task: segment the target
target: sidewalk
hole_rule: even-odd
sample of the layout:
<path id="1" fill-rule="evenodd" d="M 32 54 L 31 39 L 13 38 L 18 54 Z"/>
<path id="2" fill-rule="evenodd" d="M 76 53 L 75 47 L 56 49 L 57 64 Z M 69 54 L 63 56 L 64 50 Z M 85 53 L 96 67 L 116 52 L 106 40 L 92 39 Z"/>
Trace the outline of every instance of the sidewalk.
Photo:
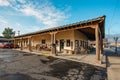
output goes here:
<path id="1" fill-rule="evenodd" d="M 107 73 L 108 80 L 120 80 L 120 56 L 115 56 L 114 51 L 113 49 L 107 48 L 105 50 L 106 55 L 108 55 L 108 60 Z"/>
<path id="2" fill-rule="evenodd" d="M 59 56 L 57 56 L 49 54 L 44 54 L 36 52 L 31 52 L 28 50 L 21 50 L 24 52 L 28 52 L 34 54 L 48 56 L 52 56 L 58 58 L 69 60 L 79 62 L 88 64 L 101 67 L 105 68 L 106 66 L 106 64 L 102 64 L 96 63 L 96 55 L 94 54 L 90 54 L 78 55 L 74 55 L 61 53 Z M 103 56 L 103 61 L 105 61 L 105 56 Z M 18 49 L 17 49 L 13 49 L 15 50 L 22 51 Z"/>
<path id="3" fill-rule="evenodd" d="M 105 68 L 105 66 L 107 65 L 103 64 L 96 63 L 96 55 L 94 54 L 87 54 L 83 55 L 71 55 L 63 56 L 65 55 L 61 56 L 53 56 L 55 57 L 65 59 L 74 61 L 88 64 L 101 67 Z M 105 59 L 105 57 L 102 58 Z M 103 61 L 104 61 L 104 60 L 103 59 Z"/>
<path id="4" fill-rule="evenodd" d="M 108 80 L 120 80 L 120 57 L 117 57 L 109 56 L 108 60 L 109 58 L 109 67 L 107 68 Z"/>

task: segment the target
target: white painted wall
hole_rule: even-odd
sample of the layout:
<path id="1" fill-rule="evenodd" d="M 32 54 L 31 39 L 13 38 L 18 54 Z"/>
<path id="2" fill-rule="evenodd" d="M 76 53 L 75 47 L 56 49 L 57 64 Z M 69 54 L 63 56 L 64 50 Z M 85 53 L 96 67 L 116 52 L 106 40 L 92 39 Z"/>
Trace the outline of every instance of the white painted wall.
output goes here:
<path id="1" fill-rule="evenodd" d="M 46 45 L 47 43 L 49 47 L 51 43 L 51 35 L 49 34 L 38 34 L 40 35 L 36 35 L 32 36 L 32 46 L 34 46 L 34 47 L 38 44 L 43 44 L 41 43 L 42 39 L 45 39 L 46 41 Z"/>
<path id="2" fill-rule="evenodd" d="M 77 30 L 66 30 L 68 31 L 63 31 L 56 34 L 56 41 L 57 39 L 59 44 L 57 46 L 57 51 L 60 51 L 60 40 L 63 39 L 64 39 L 65 43 L 64 41 L 64 49 L 70 50 L 74 50 L 75 44 L 75 40 L 87 40 L 89 39 L 85 36 L 87 35 L 85 35 L 79 31 Z M 66 45 L 66 40 L 69 39 L 70 39 L 71 42 L 73 42 L 73 48 L 70 47 L 72 46 L 68 47 Z M 71 44 L 70 43 L 70 45 L 71 45 Z"/>
<path id="3" fill-rule="evenodd" d="M 84 34 L 77 30 L 65 30 L 67 31 L 62 31 L 55 34 L 57 35 L 55 35 L 57 42 L 58 40 L 58 45 L 56 45 L 56 48 L 59 53 L 60 49 L 60 40 L 63 39 L 64 39 L 65 43 L 64 41 L 64 49 L 70 50 L 74 50 L 75 42 L 75 40 L 87 40 L 88 39 Z M 46 44 L 47 44 L 49 48 L 51 44 L 51 36 L 48 32 L 47 34 L 43 34 L 33 35 L 31 39 L 31 43 L 32 47 L 36 47 L 37 44 L 43 44 L 41 43 L 42 39 L 45 39 L 46 40 Z M 71 47 L 71 43 L 70 45 L 68 48 L 66 45 L 66 40 L 67 40 L 69 39 L 71 40 L 69 41 L 73 43 L 73 48 Z"/>
<path id="4" fill-rule="evenodd" d="M 58 44 L 56 48 L 57 48 L 57 51 L 60 51 L 60 40 L 63 39 L 64 39 L 65 43 L 64 41 L 64 49 L 66 49 L 71 50 L 71 46 L 69 47 L 66 46 L 66 40 L 69 39 L 71 40 L 69 41 L 74 41 L 74 30 L 69 30 L 65 31 L 62 31 L 57 33 L 56 36 L 56 40 L 58 40 Z"/>

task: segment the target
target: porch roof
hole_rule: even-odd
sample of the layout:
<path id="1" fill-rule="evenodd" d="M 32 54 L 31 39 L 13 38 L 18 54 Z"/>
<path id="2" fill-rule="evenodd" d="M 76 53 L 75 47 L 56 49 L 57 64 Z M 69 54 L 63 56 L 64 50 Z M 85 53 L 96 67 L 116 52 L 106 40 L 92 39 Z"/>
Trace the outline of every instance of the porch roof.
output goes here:
<path id="1" fill-rule="evenodd" d="M 34 35 L 37 34 L 45 33 L 50 32 L 61 31 L 62 30 L 73 29 L 77 27 L 82 27 L 87 26 L 93 24 L 97 24 L 101 23 L 103 28 L 101 29 L 103 29 L 102 32 L 103 34 L 102 35 L 104 38 L 104 26 L 105 16 L 106 15 L 95 18 L 91 19 L 78 22 L 74 23 L 61 26 L 50 28 L 43 30 L 38 31 L 25 34 L 19 35 L 20 36 L 15 36 L 15 38 L 21 37 Z"/>

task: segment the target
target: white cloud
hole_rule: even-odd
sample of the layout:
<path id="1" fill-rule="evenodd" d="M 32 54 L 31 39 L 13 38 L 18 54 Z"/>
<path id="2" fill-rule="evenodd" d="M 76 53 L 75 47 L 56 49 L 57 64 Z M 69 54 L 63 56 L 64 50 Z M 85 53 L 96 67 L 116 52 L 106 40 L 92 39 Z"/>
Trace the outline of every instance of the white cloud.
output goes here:
<path id="1" fill-rule="evenodd" d="M 0 36 L 2 36 L 2 33 L 5 28 L 8 27 L 12 28 L 16 33 L 17 36 L 17 32 L 20 31 L 22 35 L 23 34 L 30 32 L 35 31 L 41 30 L 40 29 L 40 27 L 38 26 L 29 26 L 23 25 L 17 22 L 16 21 L 14 25 L 13 25 L 9 23 L 6 19 L 1 16 L 0 17 Z"/>
<path id="2" fill-rule="evenodd" d="M 2 36 L 2 33 L 5 27 L 7 27 L 8 22 L 6 21 L 8 20 L 4 19 L 1 15 L 0 18 L 0 36 Z"/>
<path id="3" fill-rule="evenodd" d="M 0 6 L 9 6 L 10 4 L 8 0 L 0 0 Z"/>
<path id="4" fill-rule="evenodd" d="M 31 32 L 40 30 L 40 27 L 36 26 L 26 26 L 19 23 L 16 23 L 15 26 L 10 27 L 13 28 L 16 33 L 17 36 L 17 32 L 20 31 L 20 34 L 25 34 Z"/>
<path id="5" fill-rule="evenodd" d="M 0 24 L 7 24 L 8 22 L 3 19 L 0 18 Z"/>
<path id="6" fill-rule="evenodd" d="M 60 21 L 65 19 L 66 18 L 63 12 L 61 12 L 58 10 L 57 10 L 50 8 L 46 8 L 42 10 L 37 10 L 33 8 L 32 8 L 29 6 L 25 7 L 25 8 L 20 10 L 21 12 L 28 16 L 33 16 L 37 19 L 42 23 L 47 26 L 57 26 L 57 25 Z"/>
<path id="7" fill-rule="evenodd" d="M 42 1 L 44 0 L 38 0 L 42 2 L 41 3 L 35 2 L 36 1 L 22 0 L 4 0 L 7 1 L 9 4 L 9 6 L 17 11 L 21 12 L 22 13 L 27 16 L 31 16 L 35 17 L 38 21 L 46 26 L 48 26 L 53 27 L 58 25 L 65 20 L 65 19 L 69 16 L 65 15 L 65 12 L 58 9 L 51 3 L 46 0 Z M 17 4 L 16 2 L 20 2 L 22 4 Z"/>
<path id="8" fill-rule="evenodd" d="M 36 18 L 38 20 L 43 24 L 46 26 L 51 26 L 51 27 L 59 25 L 60 22 L 67 18 L 67 14 L 66 16 L 65 13 L 62 11 L 58 9 L 49 2 L 44 2 L 43 4 L 39 4 L 39 5 L 34 3 L 34 5 L 31 3 L 21 5 L 17 5 L 17 7 L 14 7 L 15 9 L 19 11 L 28 16 L 32 16 Z"/>
<path id="9" fill-rule="evenodd" d="M 2 36 L 2 34 L 3 30 L 7 27 L 14 29 L 12 30 L 16 32 L 16 35 L 18 35 L 18 31 L 20 31 L 20 34 L 25 34 L 31 32 L 40 30 L 40 27 L 38 26 L 29 26 L 23 25 L 19 23 L 17 23 L 13 25 L 9 24 L 8 22 L 4 20 L 5 21 L 1 21 L 1 17 L 0 20 L 0 36 Z"/>
<path id="10" fill-rule="evenodd" d="M 46 0 L 38 0 L 42 2 L 40 3 L 36 2 L 33 0 L 29 1 L 31 0 L 0 0 L 0 6 L 8 6 L 9 7 L 16 11 L 21 13 L 25 16 L 31 16 L 35 18 L 35 19 L 39 21 L 40 24 L 46 26 L 46 28 L 51 27 L 55 27 L 59 25 L 60 23 L 65 22 L 65 19 L 69 16 L 65 14 L 65 11 L 57 9 L 54 5 Z M 5 27 L 9 27 L 14 29 L 17 33 L 17 31 L 21 31 L 21 33 L 24 33 L 22 34 L 34 31 L 37 31 L 41 29 L 41 28 L 44 29 L 43 27 L 39 26 L 26 26 L 26 25 L 15 22 L 14 26 L 6 21 L 7 20 L 1 19 L 0 18 L 0 23 L 3 23 L 0 25 L 0 33 L 2 33 L 1 31 L 3 31 Z M 17 4 L 18 1 L 21 4 Z M 11 14 L 9 15 L 13 15 L 15 14 Z M 68 10 L 68 8 L 65 9 Z M 4 2 L 4 5 L 3 4 Z"/>

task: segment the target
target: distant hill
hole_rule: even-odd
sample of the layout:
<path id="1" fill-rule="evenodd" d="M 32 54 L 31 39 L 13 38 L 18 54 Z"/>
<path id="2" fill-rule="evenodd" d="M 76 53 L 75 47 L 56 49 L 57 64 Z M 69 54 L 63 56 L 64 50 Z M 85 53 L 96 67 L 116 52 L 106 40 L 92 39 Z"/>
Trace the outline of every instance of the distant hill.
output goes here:
<path id="1" fill-rule="evenodd" d="M 109 42 L 114 42 L 114 37 L 119 37 L 118 42 L 120 42 L 120 34 L 109 34 L 111 35 L 106 34 L 105 37 L 106 38 L 107 38 Z"/>

